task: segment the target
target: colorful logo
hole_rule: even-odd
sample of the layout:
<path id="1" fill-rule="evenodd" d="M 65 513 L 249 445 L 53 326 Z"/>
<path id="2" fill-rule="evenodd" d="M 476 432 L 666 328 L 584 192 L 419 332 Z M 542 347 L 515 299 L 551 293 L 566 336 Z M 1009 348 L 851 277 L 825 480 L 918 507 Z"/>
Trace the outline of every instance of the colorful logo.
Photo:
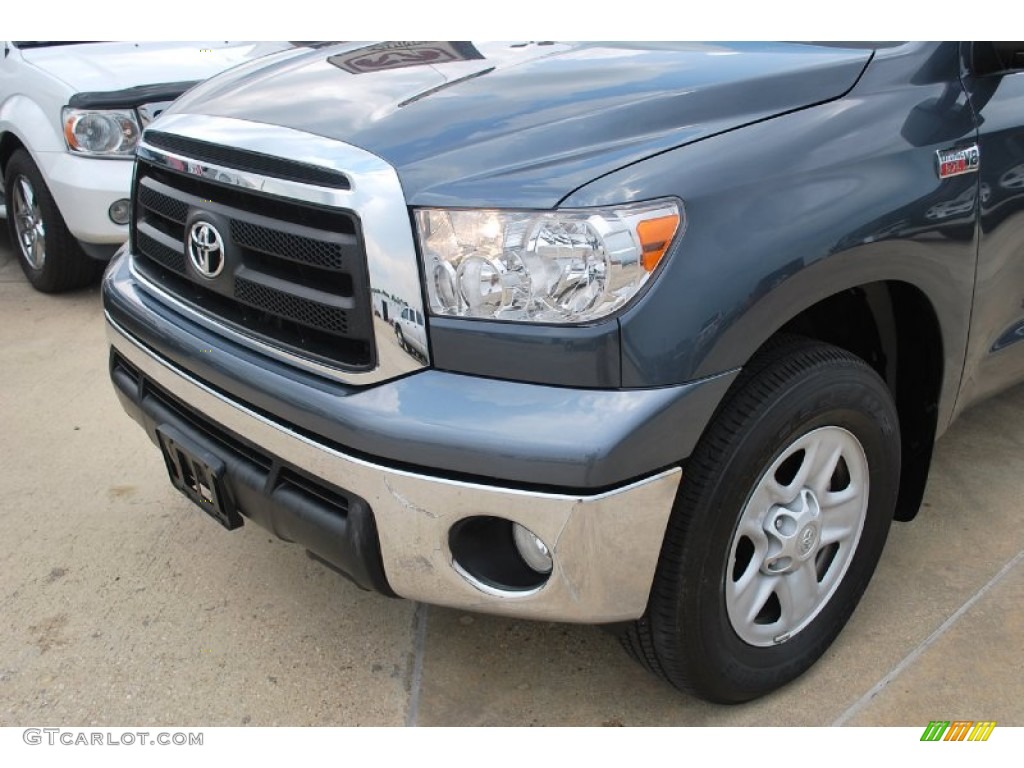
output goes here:
<path id="1" fill-rule="evenodd" d="M 974 144 L 968 147 L 956 149 L 937 150 L 938 176 L 943 179 L 968 173 L 977 172 L 980 166 L 980 151 L 978 145 Z"/>
<path id="2" fill-rule="evenodd" d="M 930 721 L 921 737 L 920 741 L 987 741 L 996 725 L 996 721 Z"/>

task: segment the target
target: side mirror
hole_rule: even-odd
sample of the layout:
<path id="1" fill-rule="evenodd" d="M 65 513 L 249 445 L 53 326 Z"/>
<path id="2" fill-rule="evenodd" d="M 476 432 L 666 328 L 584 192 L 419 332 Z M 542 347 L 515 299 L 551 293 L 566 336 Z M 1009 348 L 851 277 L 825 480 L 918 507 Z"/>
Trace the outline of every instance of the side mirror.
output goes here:
<path id="1" fill-rule="evenodd" d="M 1024 42 L 1014 42 L 1001 41 L 997 42 L 975 42 L 971 44 L 970 68 L 972 73 L 979 76 L 1004 74 L 1024 71 Z"/>

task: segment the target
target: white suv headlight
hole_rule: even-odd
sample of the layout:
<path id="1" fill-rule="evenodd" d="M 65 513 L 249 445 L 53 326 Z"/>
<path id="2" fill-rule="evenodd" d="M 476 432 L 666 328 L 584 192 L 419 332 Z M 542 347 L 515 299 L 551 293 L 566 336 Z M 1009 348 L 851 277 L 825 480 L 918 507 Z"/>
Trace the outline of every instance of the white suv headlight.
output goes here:
<path id="1" fill-rule="evenodd" d="M 431 312 L 436 315 L 541 323 L 584 323 L 608 315 L 626 304 L 646 283 L 673 242 L 686 227 L 683 205 L 679 200 L 660 200 L 638 204 L 603 208 L 558 210 L 550 212 L 485 210 L 416 209 L 415 216 Z"/>
<path id="2" fill-rule="evenodd" d="M 75 153 L 100 157 L 123 158 L 132 158 L 142 131 L 134 110 L 90 110 L 65 107 L 63 111 L 64 136 L 69 150 Z"/>

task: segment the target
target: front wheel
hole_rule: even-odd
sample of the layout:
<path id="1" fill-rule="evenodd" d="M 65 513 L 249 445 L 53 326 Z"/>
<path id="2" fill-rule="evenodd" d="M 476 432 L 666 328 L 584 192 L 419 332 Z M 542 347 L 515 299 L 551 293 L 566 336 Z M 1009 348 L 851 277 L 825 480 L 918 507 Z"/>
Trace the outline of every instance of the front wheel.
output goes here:
<path id="1" fill-rule="evenodd" d="M 809 340 L 788 337 L 752 359 L 684 469 L 684 478 L 665 538 L 647 612 L 623 637 L 627 648 L 649 668 L 683 690 L 722 704 L 745 701 L 769 692 L 799 676 L 825 652 L 850 617 L 878 562 L 894 512 L 900 472 L 900 437 L 896 410 L 888 387 L 865 362 L 844 350 Z"/>
<path id="2" fill-rule="evenodd" d="M 8 209 L 8 224 L 12 243 L 24 272 L 30 283 L 39 291 L 53 293 L 84 287 L 94 281 L 102 271 L 103 264 L 88 257 L 67 227 L 55 201 L 34 161 L 26 150 L 18 149 L 12 155 L 5 169 L 5 193 Z"/>

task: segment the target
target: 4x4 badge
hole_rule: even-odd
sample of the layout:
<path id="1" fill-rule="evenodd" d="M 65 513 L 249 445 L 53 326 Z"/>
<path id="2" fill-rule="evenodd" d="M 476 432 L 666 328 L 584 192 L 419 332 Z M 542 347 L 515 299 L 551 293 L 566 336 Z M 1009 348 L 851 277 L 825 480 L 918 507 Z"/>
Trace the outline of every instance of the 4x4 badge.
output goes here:
<path id="1" fill-rule="evenodd" d="M 939 179 L 943 179 L 968 173 L 977 172 L 980 164 L 980 151 L 978 146 L 975 144 L 964 148 L 937 150 L 938 168 Z"/>

